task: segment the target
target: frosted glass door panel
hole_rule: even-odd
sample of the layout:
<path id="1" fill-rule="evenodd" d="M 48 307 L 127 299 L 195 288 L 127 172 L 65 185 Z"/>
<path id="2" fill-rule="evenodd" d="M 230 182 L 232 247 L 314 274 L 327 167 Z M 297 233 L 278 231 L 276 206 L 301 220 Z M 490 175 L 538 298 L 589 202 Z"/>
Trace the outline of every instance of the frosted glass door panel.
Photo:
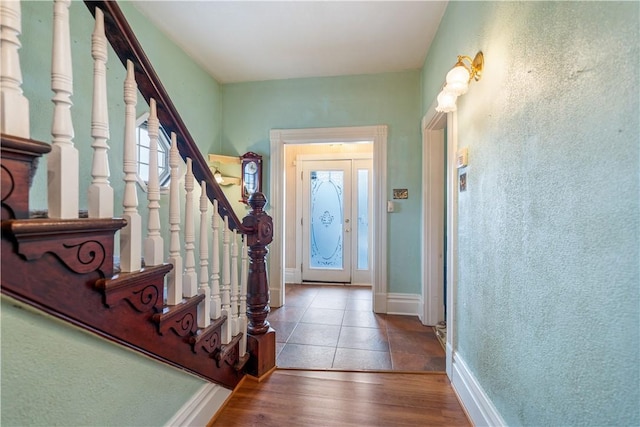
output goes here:
<path id="1" fill-rule="evenodd" d="M 351 279 L 351 184 L 351 162 L 347 160 L 319 160 L 303 162 L 302 186 L 303 190 L 302 201 L 303 256 L 302 277 L 307 281 L 350 283 Z"/>
<path id="2" fill-rule="evenodd" d="M 369 183 L 368 185 L 369 171 L 366 169 L 359 169 L 357 172 L 357 213 L 358 217 L 357 236 L 357 269 L 364 270 L 368 270 L 369 248 L 369 223 L 368 225 L 369 211 L 368 191 Z"/>
<path id="3" fill-rule="evenodd" d="M 340 170 L 318 171 L 313 169 L 310 173 L 310 228 L 310 268 L 331 269 L 343 269 L 343 234 L 344 214 L 343 210 L 344 202 L 344 171 Z"/>

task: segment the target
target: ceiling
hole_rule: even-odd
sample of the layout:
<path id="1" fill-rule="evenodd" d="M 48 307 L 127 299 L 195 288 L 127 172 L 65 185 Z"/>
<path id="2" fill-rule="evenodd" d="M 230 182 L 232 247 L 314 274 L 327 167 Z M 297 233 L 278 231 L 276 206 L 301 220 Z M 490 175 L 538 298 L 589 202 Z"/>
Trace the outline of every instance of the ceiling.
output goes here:
<path id="1" fill-rule="evenodd" d="M 328 76 L 385 73 L 421 68 L 446 7 L 447 1 L 193 1 L 153 1 L 137 0 L 132 2 L 138 10 L 148 18 L 221 84 L 240 82 Z"/>

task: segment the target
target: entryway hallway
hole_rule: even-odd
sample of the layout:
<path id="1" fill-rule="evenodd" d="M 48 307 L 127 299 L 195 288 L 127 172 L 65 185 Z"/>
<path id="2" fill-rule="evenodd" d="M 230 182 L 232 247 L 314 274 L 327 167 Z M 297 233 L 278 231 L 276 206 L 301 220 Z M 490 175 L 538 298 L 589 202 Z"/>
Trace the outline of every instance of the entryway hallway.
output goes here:
<path id="1" fill-rule="evenodd" d="M 281 368 L 363 370 L 376 371 L 445 371 L 445 353 L 432 327 L 422 325 L 416 316 L 376 314 L 372 312 L 371 287 L 297 284 L 286 284 L 286 305 L 271 311 L 268 319 L 277 332 L 276 365 Z"/>

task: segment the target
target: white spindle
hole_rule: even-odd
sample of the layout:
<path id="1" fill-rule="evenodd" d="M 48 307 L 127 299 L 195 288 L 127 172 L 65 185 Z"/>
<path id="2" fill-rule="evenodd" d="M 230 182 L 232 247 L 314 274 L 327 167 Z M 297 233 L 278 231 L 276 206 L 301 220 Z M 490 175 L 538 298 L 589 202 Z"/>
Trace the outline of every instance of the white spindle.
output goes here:
<path id="1" fill-rule="evenodd" d="M 210 302 L 211 290 L 209 286 L 209 280 L 208 263 L 209 265 L 208 254 L 207 213 L 209 202 L 206 192 L 206 182 L 202 180 L 201 185 L 200 210 L 200 280 L 198 294 L 205 295 L 205 299 L 199 304 L 198 311 L 198 327 L 204 328 L 210 325 Z"/>
<path id="2" fill-rule="evenodd" d="M 221 289 L 222 301 L 222 314 L 227 316 L 227 321 L 222 325 L 221 334 L 221 340 L 222 344 L 227 344 L 231 341 L 232 335 L 230 289 L 230 231 L 228 225 L 228 218 L 226 215 L 224 218 L 223 243 L 222 276 L 222 285 Z"/>
<path id="3" fill-rule="evenodd" d="M 244 234 L 242 241 L 243 243 L 241 253 L 240 291 L 239 298 L 239 321 L 238 321 L 240 330 L 243 334 L 240 343 L 239 353 L 241 357 L 246 353 L 247 335 L 247 318 L 246 314 L 247 304 L 247 290 L 248 268 L 248 247 L 246 243 L 247 236 Z"/>
<path id="4" fill-rule="evenodd" d="M 158 153 L 159 123 L 155 98 L 150 98 L 150 111 L 147 128 L 150 142 L 149 161 L 149 178 L 147 186 L 148 214 L 147 237 L 144 243 L 144 255 L 145 265 L 149 266 L 162 265 L 164 256 L 164 243 L 160 232 L 161 228 L 159 211 L 160 207 L 160 195 L 158 167 Z"/>
<path id="5" fill-rule="evenodd" d="M 194 178 L 192 170 L 192 159 L 187 157 L 187 170 L 185 176 L 185 189 L 186 193 L 185 198 L 185 270 L 183 274 L 183 296 L 189 298 L 195 296 L 198 290 L 198 280 L 196 272 L 195 257 L 194 251 L 195 247 L 195 243 L 194 220 L 193 215 L 194 211 L 193 202 Z"/>
<path id="6" fill-rule="evenodd" d="M 170 228 L 170 239 L 169 258 L 168 262 L 172 264 L 173 268 L 168 276 L 167 283 L 167 304 L 172 305 L 178 304 L 182 299 L 182 282 L 183 264 L 180 249 L 180 217 L 179 170 L 178 170 L 180 159 L 179 153 L 177 147 L 177 141 L 176 134 L 172 132 L 171 137 L 171 143 L 169 163 L 171 173 L 170 174 L 169 216 Z"/>
<path id="7" fill-rule="evenodd" d="M 107 141 L 110 136 L 109 130 L 106 73 L 107 51 L 107 42 L 104 29 L 104 16 L 102 10 L 96 7 L 94 31 L 92 35 L 92 55 L 94 62 L 93 97 L 91 130 L 93 142 L 92 182 L 88 189 L 88 214 L 90 218 L 112 218 L 114 213 L 114 193 L 109 181 L 110 172 L 107 152 L 109 148 Z"/>
<path id="8" fill-rule="evenodd" d="M 73 143 L 74 132 L 71 115 L 71 97 L 73 90 L 73 85 L 69 22 L 69 12 L 70 0 L 54 0 L 54 7 L 51 85 L 54 94 L 52 100 L 54 104 L 54 109 L 52 129 L 52 149 L 47 159 L 48 189 L 48 210 L 50 218 L 78 218 L 79 183 L 79 157 L 78 152 Z"/>
<path id="9" fill-rule="evenodd" d="M 219 319 L 221 315 L 220 281 L 220 255 L 219 246 L 220 242 L 219 235 L 219 224 L 218 205 L 218 201 L 214 199 L 213 205 L 212 224 L 212 228 L 213 232 L 212 236 L 212 264 L 211 287 L 211 319 Z"/>
<path id="10" fill-rule="evenodd" d="M 124 161 L 125 184 L 123 202 L 123 218 L 127 221 L 127 225 L 120 231 L 121 267 L 122 272 L 133 272 L 141 269 L 141 218 L 138 212 L 137 182 L 136 120 L 137 86 L 134 75 L 134 67 L 132 62 L 127 60 L 127 74 L 124 84 L 125 118 L 124 151 L 123 155 Z"/>
<path id="11" fill-rule="evenodd" d="M 28 138 L 30 137 L 29 116 L 29 103 L 22 90 L 22 77 L 18 50 L 22 47 L 19 38 L 21 31 L 21 11 L 20 0 L 1 0 L 0 5 L 0 127 L 3 133 Z"/>
<path id="12" fill-rule="evenodd" d="M 231 249 L 231 279 L 230 283 L 231 297 L 231 322 L 232 334 L 233 336 L 237 335 L 239 331 L 238 318 L 238 256 L 237 233 L 235 229 L 232 234 Z"/>

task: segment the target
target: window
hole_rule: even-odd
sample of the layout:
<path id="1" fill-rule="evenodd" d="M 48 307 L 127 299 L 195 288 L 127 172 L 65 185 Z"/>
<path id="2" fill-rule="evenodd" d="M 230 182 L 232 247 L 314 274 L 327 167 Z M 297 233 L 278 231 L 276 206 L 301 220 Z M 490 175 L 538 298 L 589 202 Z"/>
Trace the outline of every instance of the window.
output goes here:
<path id="1" fill-rule="evenodd" d="M 148 132 L 148 119 L 149 113 L 144 113 L 137 121 L 136 138 L 138 165 L 137 176 L 139 185 L 146 191 L 149 178 L 150 140 Z M 161 191 L 166 189 L 170 179 L 169 156 L 170 140 L 162 126 L 160 126 L 158 140 L 158 169 L 159 183 Z"/>

